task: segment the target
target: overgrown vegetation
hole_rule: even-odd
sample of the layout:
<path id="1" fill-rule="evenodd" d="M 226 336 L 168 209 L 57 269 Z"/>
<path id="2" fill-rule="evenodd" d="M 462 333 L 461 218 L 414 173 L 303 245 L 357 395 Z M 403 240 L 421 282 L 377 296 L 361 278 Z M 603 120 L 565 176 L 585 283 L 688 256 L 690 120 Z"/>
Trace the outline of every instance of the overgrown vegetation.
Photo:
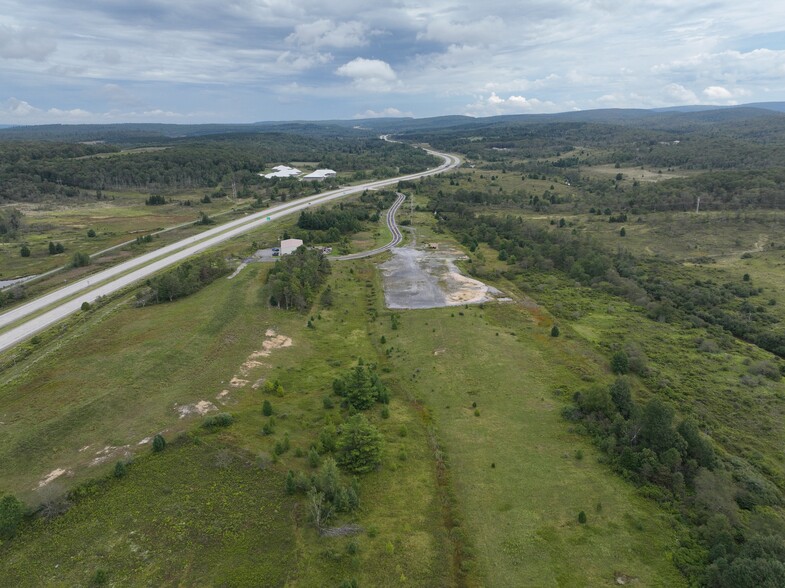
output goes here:
<path id="1" fill-rule="evenodd" d="M 193 294 L 220 277 L 228 273 L 229 269 L 224 258 L 219 255 L 209 255 L 189 260 L 175 268 L 148 280 L 145 288 L 139 291 L 136 296 L 136 306 L 142 306 L 164 302 L 171 302 L 177 299 Z"/>
<path id="2" fill-rule="evenodd" d="M 272 305 L 287 309 L 307 310 L 313 302 L 316 295 L 330 272 L 330 263 L 323 254 L 319 251 L 301 246 L 298 250 L 289 255 L 281 257 L 273 269 L 268 273 L 266 287 L 269 293 L 269 300 Z"/>

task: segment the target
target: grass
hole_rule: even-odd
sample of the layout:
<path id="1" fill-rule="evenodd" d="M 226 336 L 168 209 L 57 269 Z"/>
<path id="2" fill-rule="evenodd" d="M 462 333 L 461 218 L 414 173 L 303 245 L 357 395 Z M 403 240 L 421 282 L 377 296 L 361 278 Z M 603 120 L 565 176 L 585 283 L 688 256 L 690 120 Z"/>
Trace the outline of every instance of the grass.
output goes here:
<path id="1" fill-rule="evenodd" d="M 57 467 L 69 471 L 56 481 L 65 488 L 108 473 L 116 459 L 127 451 L 137 456 L 126 478 L 108 482 L 48 526 L 38 521 L 0 551 L 0 570 L 10 578 L 34 560 L 42 575 L 32 577 L 31 584 L 47 583 L 55 563 L 63 585 L 86 584 L 99 568 L 120 584 L 132 568 L 149 584 L 169 585 L 221 581 L 211 570 L 225 570 L 228 585 L 242 585 L 258 571 L 271 585 L 334 586 L 352 577 L 362 586 L 560 586 L 613 584 L 620 573 L 648 586 L 678 586 L 684 583 L 669 558 L 683 532 L 678 521 L 613 473 L 587 439 L 570 430 L 559 411 L 573 392 L 595 382 L 606 382 L 608 349 L 630 339 L 642 344 L 654 371 L 652 379 L 635 381 L 637 395 L 667 394 L 718 431 L 717 438 L 757 467 L 779 472 L 781 466 L 770 450 L 772 439 L 781 440 L 780 383 L 744 391 L 736 382 L 759 353 L 741 346 L 722 356 L 699 353 L 693 344 L 698 332 L 640 320 L 639 311 L 602 294 L 578 288 L 547 274 L 527 276 L 525 283 L 498 282 L 522 303 L 397 312 L 399 329 L 384 309 L 378 273 L 370 260 L 336 263 L 329 281 L 335 303 L 305 315 L 268 309 L 261 286 L 267 265 L 251 264 L 232 280 L 222 280 L 177 303 L 137 309 L 120 304 L 74 330 L 60 343 L 43 343 L 29 359 L 6 371 L 0 391 L 0 487 L 36 504 L 38 480 Z M 358 523 L 363 530 L 351 537 L 322 538 L 309 523 L 303 499 L 283 496 L 283 479 L 288 469 L 311 472 L 306 455 L 324 425 L 339 423 L 347 411 L 323 406 L 333 381 L 359 360 L 376 361 L 394 394 L 386 420 L 377 404 L 367 414 L 386 438 L 382 469 L 362 477 L 359 512 L 335 518 L 330 524 Z M 236 416 L 235 425 L 153 456 L 139 441 L 161 430 L 172 440 L 180 432 L 198 430 L 201 417 L 180 418 L 173 405 L 207 400 Z M 454 246 L 433 224 L 432 214 L 413 213 L 419 243 L 435 240 Z M 273 533 L 285 546 L 248 544 L 247 536 L 213 520 L 244 521 L 258 536 Z M 269 240 L 283 223 L 227 243 L 226 254 L 246 252 L 252 240 Z M 261 349 L 269 328 L 293 343 L 248 363 L 252 353 Z M 137 536 L 171 548 L 140 562 Z M 265 396 L 253 383 L 277 378 L 285 388 L 284 396 Z M 263 435 L 262 400 L 271 401 L 276 423 L 273 435 Z M 550 337 L 554 316 L 525 297 L 523 290 L 555 313 L 563 335 Z M 292 448 L 275 458 L 273 448 L 287 435 Z M 749 411 L 749 420 L 735 429 L 732 422 L 740 410 Z M 232 496 L 234 505 L 212 503 L 212 496 Z M 144 517 L 149 514 L 167 522 L 160 530 Z M 232 460 L 228 469 L 216 467 L 228 450 Z M 109 446 L 110 460 L 90 465 Z M 235 485 L 254 490 L 243 496 L 231 494 Z M 496 256 L 484 245 L 479 251 L 490 261 Z M 189 467 L 204 472 L 196 483 Z M 173 499 L 188 495 L 187 508 Z M 587 524 L 577 522 L 581 510 L 587 514 Z M 742 264 L 765 263 L 756 256 Z"/>
<path id="2" fill-rule="evenodd" d="M 73 330 L 61 346 L 43 343 L 27 361 L 9 370 L 0 395 L 3 417 L 0 486 L 35 505 L 43 495 L 34 489 L 42 477 L 57 467 L 68 471 L 54 483 L 64 490 L 109 472 L 117 458 L 149 451 L 138 442 L 161 430 L 170 440 L 181 431 L 198 428 L 200 417 L 179 418 L 174 406 L 206 400 L 221 406 L 217 395 L 228 389 L 223 408 L 236 416 L 236 424 L 218 435 L 223 446 L 238 454 L 256 456 L 267 465 L 279 495 L 287 469 L 311 471 L 304 456 L 326 422 L 341 422 L 340 408 L 324 409 L 322 398 L 330 393 L 332 379 L 351 367 L 361 357 L 371 360 L 376 352 L 366 330 L 367 315 L 380 297 L 372 266 L 362 263 L 338 266 L 330 282 L 336 294 L 333 308 L 319 310 L 312 329 L 306 326 L 307 316 L 268 308 L 260 290 L 266 266 L 252 265 L 232 280 L 220 280 L 195 295 L 175 303 L 139 309 L 122 306 L 91 326 Z M 320 537 L 309 523 L 303 498 L 286 510 L 287 533 L 293 537 L 292 556 L 278 563 L 291 586 L 335 585 L 354 577 L 364 585 L 385 586 L 400 585 L 402 577 L 416 585 L 451 586 L 450 541 L 443 526 L 436 474 L 416 408 L 403 398 L 393 398 L 388 419 L 382 419 L 378 406 L 368 414 L 387 439 L 382 470 L 362 477 L 359 513 L 333 523 L 358 522 L 363 530 L 357 537 L 328 539 Z M 58 522 L 63 532 L 50 539 L 44 531 L 25 531 L 16 546 L 48 571 L 58 562 L 63 577 L 79 579 L 92 570 L 69 558 L 68 538 L 84 534 L 87 545 L 135 543 L 124 511 L 115 506 L 125 490 L 98 491 L 92 509 L 107 513 L 101 520 L 101 531 L 82 522 L 81 503 Z M 161 583 L 183 581 L 173 562 L 180 557 L 190 562 L 202 552 L 188 542 L 173 543 L 164 561 L 137 562 L 142 577 L 155 584 L 159 568 L 165 575 Z M 274 435 L 261 434 L 266 419 L 261 412 L 263 394 L 250 384 L 269 378 L 280 380 L 286 391 L 284 397 L 271 397 L 277 422 Z M 275 350 L 258 364 L 246 364 L 252 352 L 261 350 L 268 328 L 292 339 L 292 346 Z M 155 479 L 144 458 L 132 466 L 129 478 Z M 231 517 L 256 518 L 256 506 L 240 500 Z M 177 528 L 190 525 L 188 511 L 176 510 L 167 521 Z M 134 494 L 140 508 L 156 513 L 155 496 Z M 287 434 L 292 448 L 276 460 L 272 447 Z M 244 249 L 254 234 L 232 242 L 227 249 Z M 228 545 L 226 557 L 249 557 L 248 553 Z M 176 486 L 185 473 L 170 467 L 171 485 Z M 398 433 L 404 424 L 411 432 L 404 439 Z M 116 557 L 134 560 L 125 550 Z M 234 376 L 246 382 L 230 386 Z M 92 466 L 102 455 L 110 458 Z M 264 565 L 277 561 L 274 554 Z"/>
<path id="3" fill-rule="evenodd" d="M 122 479 L 108 479 L 87 489 L 67 513 L 51 521 L 40 518 L 23 528 L 16 540 L 0 547 L 0 578 L 5 586 L 94 586 L 102 570 L 109 585 L 181 586 L 186 585 L 264 586 L 283 585 L 296 571 L 295 539 L 290 520 L 292 500 L 283 493 L 282 474 L 272 469 L 262 469 L 247 455 L 210 438 L 205 442 L 182 441 L 157 454 L 146 454 L 137 458 Z"/>
<path id="4" fill-rule="evenodd" d="M 550 338 L 547 317 L 531 314 L 514 304 L 402 312 L 402 328 L 386 335 L 395 350 L 393 364 L 400 388 L 432 409 L 437 432 L 447 450 L 456 497 L 474 548 L 481 584 L 496 586 L 600 585 L 613 583 L 616 571 L 638 578 L 643 585 L 682 585 L 682 580 L 666 555 L 676 542 L 675 522 L 596 462 L 598 455 L 585 439 L 569 432 L 559 413 L 563 402 L 555 394 L 556 389 L 571 390 L 580 385 L 579 373 L 602 373 L 594 358 L 574 342 Z M 581 526 L 576 520 L 580 511 L 587 511 L 590 523 Z M 579 449 L 584 459 L 574 458 Z"/>
<path id="5" fill-rule="evenodd" d="M 40 273 L 67 264 L 75 251 L 93 253 L 163 228 L 197 220 L 199 210 L 211 216 L 231 208 L 231 201 L 217 199 L 208 204 L 200 203 L 201 193 L 183 193 L 172 197 L 176 201 L 192 200 L 193 206 L 184 206 L 174 203 L 158 206 L 147 206 L 143 203 L 148 194 L 131 192 L 109 194 L 110 200 L 91 200 L 59 205 L 45 204 L 13 205 L 23 212 L 26 228 L 16 241 L 0 244 L 0 278 L 9 278 Z M 48 245 L 49 241 L 62 243 L 67 251 L 63 254 L 49 256 Z M 27 243 L 31 251 L 31 257 L 24 258 L 19 255 L 20 243 Z M 97 235 L 91 238 L 87 236 L 88 229 L 93 229 Z"/>

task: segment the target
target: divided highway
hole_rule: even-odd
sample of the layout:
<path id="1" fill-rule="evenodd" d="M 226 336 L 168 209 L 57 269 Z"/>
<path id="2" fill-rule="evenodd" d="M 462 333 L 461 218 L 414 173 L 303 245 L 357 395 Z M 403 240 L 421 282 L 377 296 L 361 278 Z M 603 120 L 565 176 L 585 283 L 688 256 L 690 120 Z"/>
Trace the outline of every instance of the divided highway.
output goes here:
<path id="1" fill-rule="evenodd" d="M 109 295 L 127 286 L 144 279 L 157 272 L 231 238 L 257 228 L 276 219 L 293 214 L 315 204 L 321 204 L 369 189 L 378 189 L 404 181 L 413 180 L 441 173 L 454 168 L 460 164 L 460 159 L 455 156 L 426 149 L 427 152 L 442 159 L 442 164 L 435 168 L 418 173 L 341 188 L 283 204 L 246 216 L 140 256 L 87 277 L 4 313 L 0 314 L 0 329 L 6 329 L 0 335 L 0 352 L 11 347 L 79 310 L 83 302 L 94 302 L 98 297 Z"/>

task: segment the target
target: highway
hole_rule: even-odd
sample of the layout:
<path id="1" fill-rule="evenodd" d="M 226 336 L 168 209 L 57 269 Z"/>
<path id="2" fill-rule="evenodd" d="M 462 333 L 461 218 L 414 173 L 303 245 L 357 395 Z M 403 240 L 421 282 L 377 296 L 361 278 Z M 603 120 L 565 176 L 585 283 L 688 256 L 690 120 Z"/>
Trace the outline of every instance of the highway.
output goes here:
<path id="1" fill-rule="evenodd" d="M 99 297 L 109 295 L 187 258 L 234 237 L 260 227 L 272 221 L 298 212 L 310 206 L 327 202 L 370 189 L 376 189 L 445 172 L 458 166 L 461 160 L 456 156 L 426 149 L 427 152 L 443 160 L 441 165 L 423 172 L 336 189 L 273 207 L 224 224 L 194 236 L 189 237 L 122 263 L 75 282 L 4 313 L 0 314 L 0 329 L 6 329 L 0 335 L 0 351 L 6 350 L 36 333 L 47 328 L 80 309 L 83 302 L 93 303 Z"/>

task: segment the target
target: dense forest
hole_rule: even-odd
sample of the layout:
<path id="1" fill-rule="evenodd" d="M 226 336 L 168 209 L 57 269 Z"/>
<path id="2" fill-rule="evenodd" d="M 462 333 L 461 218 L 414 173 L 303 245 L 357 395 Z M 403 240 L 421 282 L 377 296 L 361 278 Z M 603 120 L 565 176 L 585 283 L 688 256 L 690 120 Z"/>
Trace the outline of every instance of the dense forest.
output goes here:
<path id="1" fill-rule="evenodd" d="M 149 148 L 121 152 L 118 148 L 107 144 L 50 143 L 22 141 L 0 142 L 0 198 L 9 201 L 32 201 L 53 197 L 78 197 L 89 191 L 92 197 L 105 190 L 177 190 L 201 188 L 213 188 L 225 194 L 233 179 L 239 187 L 240 195 L 251 196 L 251 187 L 266 184 L 257 173 L 281 162 L 307 161 L 342 172 L 355 172 L 355 179 L 363 179 L 367 176 L 384 177 L 420 171 L 436 163 L 436 159 L 420 150 L 398 143 L 388 143 L 377 138 L 305 137 L 287 133 L 259 133 L 222 135 L 168 141 Z"/>

